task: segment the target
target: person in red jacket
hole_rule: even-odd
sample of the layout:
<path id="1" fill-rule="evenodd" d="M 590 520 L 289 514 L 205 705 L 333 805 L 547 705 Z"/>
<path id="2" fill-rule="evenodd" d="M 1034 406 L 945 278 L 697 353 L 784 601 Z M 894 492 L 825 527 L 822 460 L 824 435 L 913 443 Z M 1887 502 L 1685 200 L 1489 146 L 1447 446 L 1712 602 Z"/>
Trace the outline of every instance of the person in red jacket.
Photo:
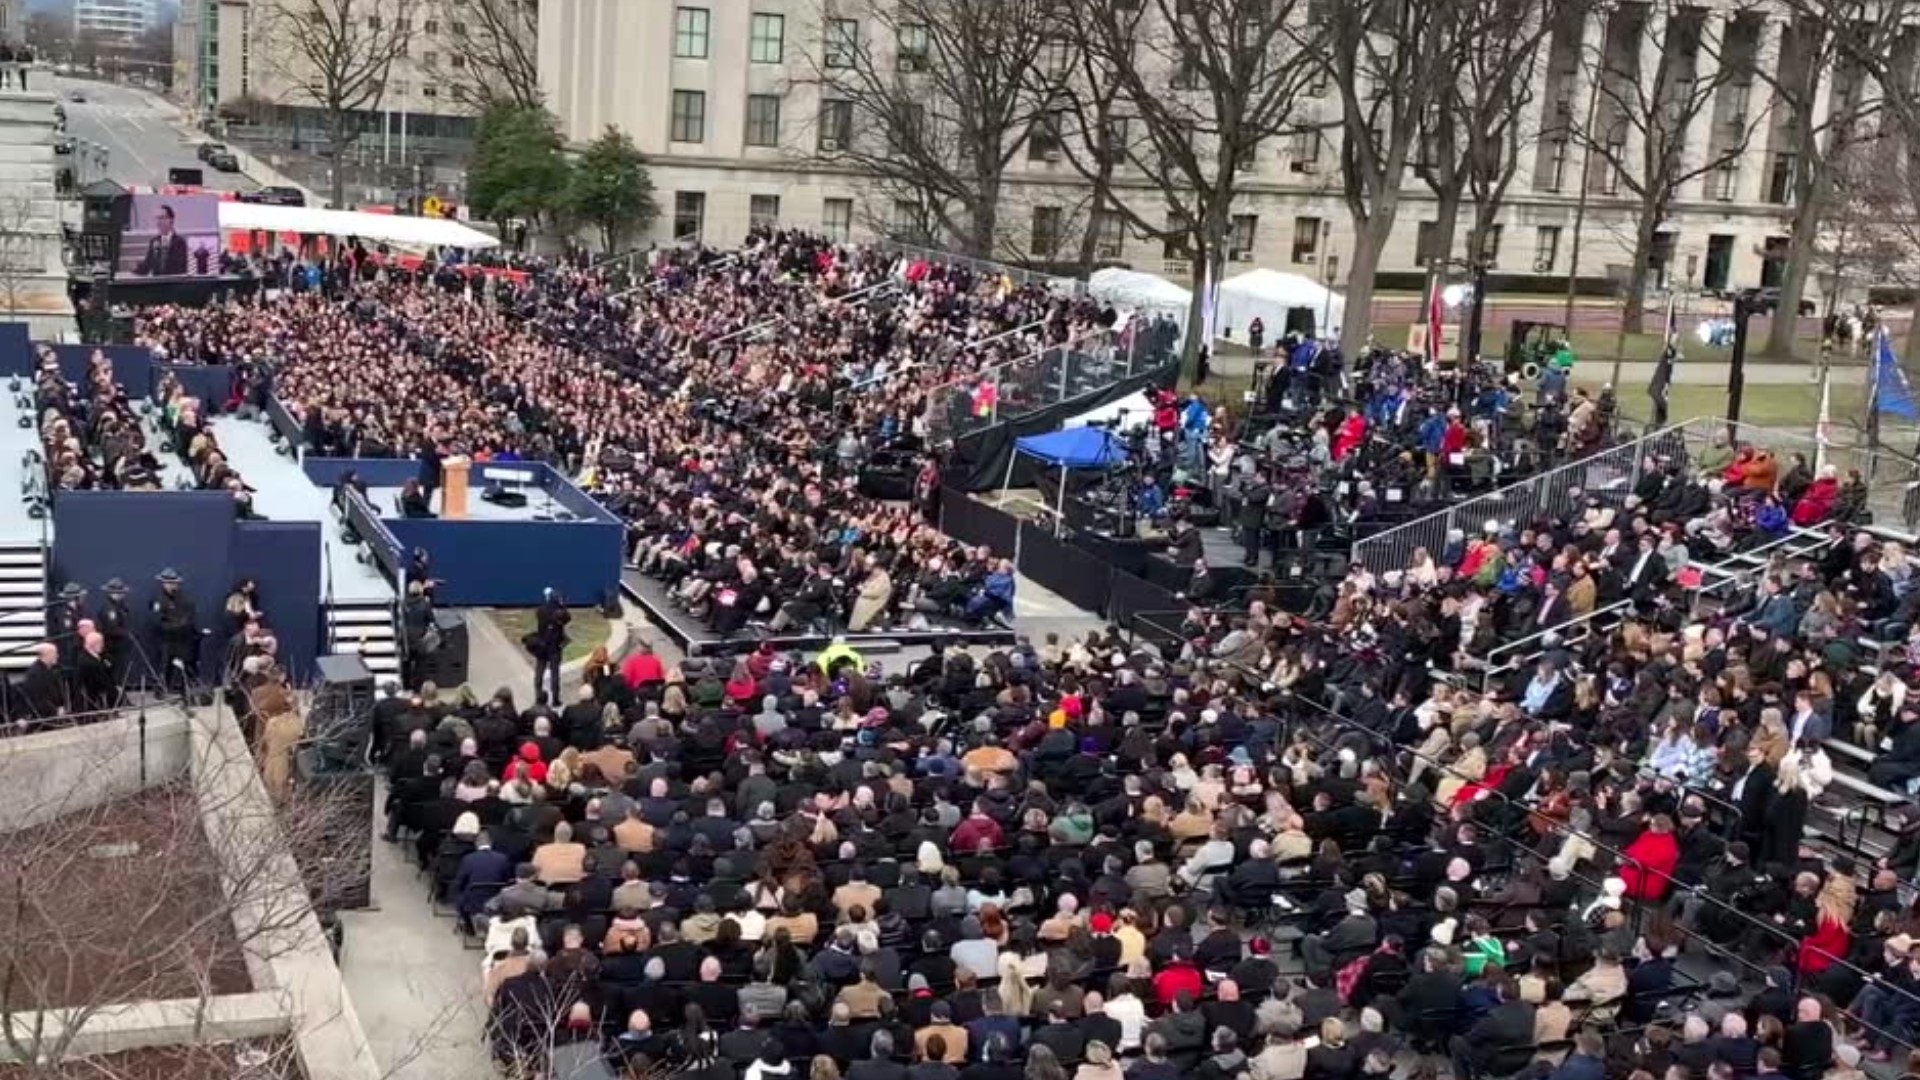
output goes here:
<path id="1" fill-rule="evenodd" d="M 1343 460 L 1345 456 L 1358 448 L 1365 439 L 1367 424 L 1363 415 L 1358 410 L 1351 411 L 1337 429 L 1331 451 L 1332 458 L 1336 461 Z"/>
<path id="2" fill-rule="evenodd" d="M 970 814 L 957 825 L 950 837 L 951 848 L 956 853 L 998 849 L 1003 845 L 1003 831 L 999 823 L 986 813 L 977 801 L 973 806 Z"/>
<path id="3" fill-rule="evenodd" d="M 1794 504 L 1790 513 L 1790 520 L 1797 526 L 1808 527 L 1819 523 L 1831 515 L 1837 497 L 1839 484 L 1833 466 L 1827 466 Z"/>
<path id="4" fill-rule="evenodd" d="M 663 664 L 648 643 L 642 642 L 624 661 L 621 668 L 621 674 L 629 689 L 637 691 L 646 686 L 664 682 L 665 674 Z"/>
<path id="5" fill-rule="evenodd" d="M 545 783 L 548 767 L 547 763 L 543 761 L 539 745 L 531 740 L 522 744 L 516 757 L 509 761 L 502 775 L 503 782 L 509 782 L 515 779 L 521 766 L 525 766 L 527 770 L 527 778 L 536 784 Z"/>
<path id="6" fill-rule="evenodd" d="M 1152 977 L 1156 996 L 1163 1007 L 1172 1008 L 1182 992 L 1186 992 L 1188 1003 L 1198 1000 L 1204 992 L 1204 977 L 1192 959 L 1190 946 L 1177 946 L 1169 963 Z"/>
<path id="7" fill-rule="evenodd" d="M 1671 885 L 1673 873 L 1679 861 L 1679 846 L 1673 834 L 1673 823 L 1667 815 L 1657 814 L 1650 819 L 1646 829 L 1623 852 L 1625 858 L 1617 874 L 1626 884 L 1626 895 L 1633 899 L 1653 901 L 1664 897 Z"/>

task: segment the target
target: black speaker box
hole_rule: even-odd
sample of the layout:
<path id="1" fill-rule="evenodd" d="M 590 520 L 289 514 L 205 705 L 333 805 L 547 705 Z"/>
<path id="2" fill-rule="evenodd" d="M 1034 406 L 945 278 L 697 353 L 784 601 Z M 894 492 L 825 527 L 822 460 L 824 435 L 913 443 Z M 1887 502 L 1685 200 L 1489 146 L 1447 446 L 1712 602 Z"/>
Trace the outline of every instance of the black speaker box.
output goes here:
<path id="1" fill-rule="evenodd" d="M 433 681 L 439 687 L 457 687 L 468 681 L 470 648 L 467 621 L 458 611 L 436 610 L 433 615 L 440 637 L 439 649 L 427 658 L 419 678 Z"/>
<path id="2" fill-rule="evenodd" d="M 374 689 L 373 675 L 359 655 L 341 654 L 318 657 L 316 661 L 316 675 L 307 724 L 308 738 L 339 757 L 362 760 L 370 734 Z"/>
<path id="3" fill-rule="evenodd" d="M 308 804 L 302 816 L 309 827 L 293 832 L 290 844 L 317 911 L 322 915 L 342 909 L 362 909 L 370 906 L 371 850 L 375 785 L 373 773 L 360 760 L 338 756 L 322 745 L 311 745 L 295 754 L 295 782 Z"/>

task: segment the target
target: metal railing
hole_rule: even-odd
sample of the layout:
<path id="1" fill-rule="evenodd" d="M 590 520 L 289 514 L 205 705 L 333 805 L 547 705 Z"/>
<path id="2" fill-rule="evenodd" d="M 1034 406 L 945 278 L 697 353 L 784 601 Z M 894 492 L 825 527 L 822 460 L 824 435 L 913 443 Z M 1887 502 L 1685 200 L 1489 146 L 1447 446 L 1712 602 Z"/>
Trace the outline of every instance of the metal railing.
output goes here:
<path id="1" fill-rule="evenodd" d="M 1043 273 L 998 262 L 931 248 L 882 239 L 871 244 L 876 249 L 932 263 L 963 267 L 976 273 L 1007 277 L 1020 285 L 1040 285 L 1064 295 L 1082 295 L 1088 285 L 1085 281 Z"/>
<path id="2" fill-rule="evenodd" d="M 1170 352 L 1153 347 L 1153 335 L 1131 326 L 1122 330 L 1096 329 L 1058 343 L 1048 344 L 1016 359 L 980 370 L 937 387 L 927 393 L 927 429 L 934 442 L 953 440 L 1049 407 L 1095 393 L 1122 381 L 1148 372 L 1174 358 Z"/>

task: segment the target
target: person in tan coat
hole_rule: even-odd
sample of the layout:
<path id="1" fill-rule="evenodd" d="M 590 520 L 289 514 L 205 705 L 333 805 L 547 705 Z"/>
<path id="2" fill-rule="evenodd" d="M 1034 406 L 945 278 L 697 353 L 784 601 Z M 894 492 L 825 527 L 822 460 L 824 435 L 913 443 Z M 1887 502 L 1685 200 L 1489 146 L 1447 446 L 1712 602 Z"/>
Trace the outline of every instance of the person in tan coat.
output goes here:
<path id="1" fill-rule="evenodd" d="M 274 799 L 284 799 L 291 791 L 294 751 L 305 736 L 305 723 L 286 687 L 277 681 L 269 681 L 255 688 L 249 695 L 254 714 L 259 720 L 259 757 L 262 776 L 269 793 Z"/>
<path id="2" fill-rule="evenodd" d="M 889 572 L 883 564 L 875 563 L 859 587 L 847 628 L 853 632 L 865 631 L 873 626 L 884 614 L 892 596 L 893 586 Z"/>
<path id="3" fill-rule="evenodd" d="M 553 841 L 539 846 L 533 853 L 532 860 L 538 880 L 549 885 L 565 885 L 580 882 L 586 875 L 586 845 L 574 841 L 571 823 L 561 822 L 555 828 Z"/>
<path id="4" fill-rule="evenodd" d="M 636 804 L 629 808 L 627 818 L 613 826 L 612 833 L 614 842 L 621 850 L 630 854 L 649 853 L 654 850 L 655 834 L 654 827 L 642 819 L 640 807 Z"/>

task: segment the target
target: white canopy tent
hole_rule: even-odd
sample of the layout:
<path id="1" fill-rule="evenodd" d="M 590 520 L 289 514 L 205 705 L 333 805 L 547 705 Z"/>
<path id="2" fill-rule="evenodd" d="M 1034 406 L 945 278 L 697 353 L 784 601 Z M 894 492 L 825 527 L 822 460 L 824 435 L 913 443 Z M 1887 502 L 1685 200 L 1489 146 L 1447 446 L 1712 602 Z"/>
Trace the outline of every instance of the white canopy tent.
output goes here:
<path id="1" fill-rule="evenodd" d="M 1123 431 L 1151 425 L 1155 410 L 1153 403 L 1145 391 L 1138 391 L 1128 396 L 1097 407 L 1065 421 L 1063 428 L 1111 424 L 1117 421 L 1117 429 Z"/>
<path id="2" fill-rule="evenodd" d="M 497 247 L 498 239 L 453 220 L 400 215 L 282 206 L 226 200 L 219 204 L 219 220 L 222 230 L 256 230 L 358 238 L 417 248 L 442 247 L 477 249 Z"/>
<path id="3" fill-rule="evenodd" d="M 1166 313 L 1184 327 L 1192 296 L 1190 291 L 1164 278 L 1148 273 L 1117 268 L 1104 268 L 1093 273 L 1088 280 L 1088 294 L 1099 302 L 1155 314 Z"/>
<path id="4" fill-rule="evenodd" d="M 1263 321 L 1266 342 L 1275 342 L 1286 330 L 1288 310 L 1302 307 L 1311 310 L 1319 334 L 1324 337 L 1337 335 L 1343 323 L 1345 299 L 1310 277 L 1263 268 L 1257 268 L 1223 281 L 1219 289 L 1216 326 L 1232 328 L 1236 340 L 1245 342 L 1247 328 L 1257 316 Z"/>

